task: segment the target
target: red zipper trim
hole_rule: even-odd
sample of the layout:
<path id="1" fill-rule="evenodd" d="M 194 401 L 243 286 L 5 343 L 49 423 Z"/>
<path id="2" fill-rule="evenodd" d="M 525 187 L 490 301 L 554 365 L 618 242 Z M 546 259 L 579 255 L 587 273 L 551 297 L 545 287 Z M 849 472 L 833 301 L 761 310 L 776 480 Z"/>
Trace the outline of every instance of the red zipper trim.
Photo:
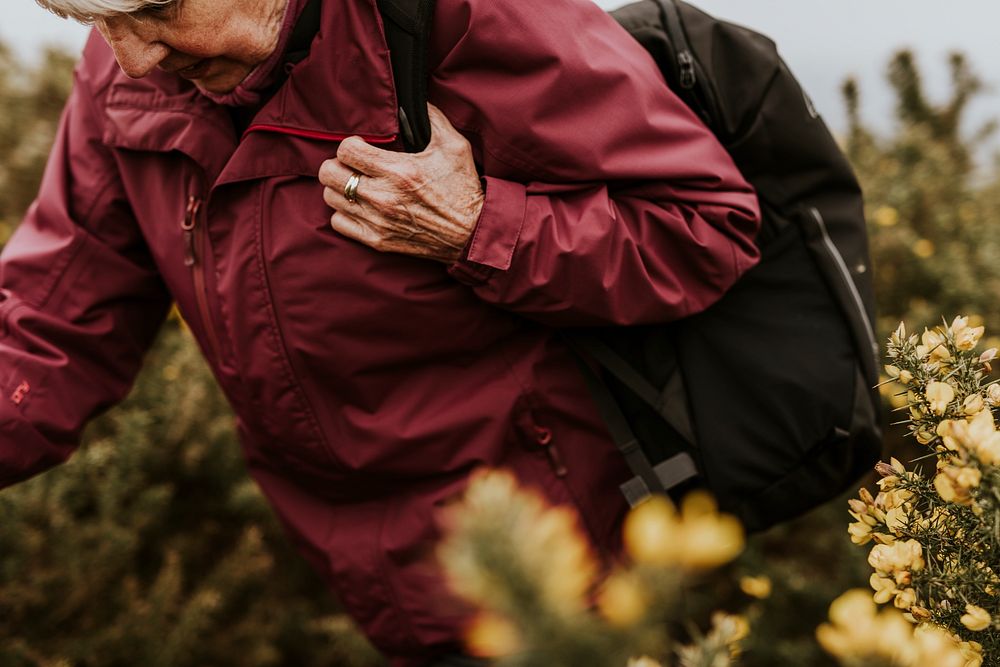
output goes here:
<path id="1" fill-rule="evenodd" d="M 366 142 L 372 144 L 388 144 L 396 141 L 399 135 L 393 135 L 390 137 L 378 137 L 359 135 L 353 135 L 335 134 L 270 125 L 262 124 L 257 124 L 249 127 L 244 133 L 244 138 L 248 133 L 259 131 L 270 132 L 295 136 L 299 137 L 329 141 L 334 142 L 339 142 L 344 140 L 351 136 L 359 136 Z"/>

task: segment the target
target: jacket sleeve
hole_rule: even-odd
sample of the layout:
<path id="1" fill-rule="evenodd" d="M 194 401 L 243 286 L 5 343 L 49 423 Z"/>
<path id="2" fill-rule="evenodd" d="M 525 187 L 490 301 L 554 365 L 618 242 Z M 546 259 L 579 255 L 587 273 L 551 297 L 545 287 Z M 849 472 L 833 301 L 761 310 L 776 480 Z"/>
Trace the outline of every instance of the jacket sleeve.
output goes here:
<path id="1" fill-rule="evenodd" d="M 124 397 L 133 383 L 143 357 L 163 321 L 170 302 L 122 192 L 113 158 L 101 143 L 100 122 L 94 110 L 91 92 L 79 77 L 65 109 L 38 196 L 0 257 L 0 488 L 41 472 L 68 458 L 77 445 L 86 421 Z"/>
<path id="2" fill-rule="evenodd" d="M 433 100 L 471 141 L 484 174 L 486 202 L 478 223 L 461 259 L 448 268 L 452 276 L 472 286 L 479 298 L 555 326 L 667 322 L 702 310 L 713 303 L 759 258 L 753 240 L 760 222 L 756 197 L 716 138 L 668 87 L 647 52 L 602 10 L 588 0 L 508 0 L 442 0 L 435 28 L 439 49 L 431 55 L 436 63 L 429 92 Z"/>

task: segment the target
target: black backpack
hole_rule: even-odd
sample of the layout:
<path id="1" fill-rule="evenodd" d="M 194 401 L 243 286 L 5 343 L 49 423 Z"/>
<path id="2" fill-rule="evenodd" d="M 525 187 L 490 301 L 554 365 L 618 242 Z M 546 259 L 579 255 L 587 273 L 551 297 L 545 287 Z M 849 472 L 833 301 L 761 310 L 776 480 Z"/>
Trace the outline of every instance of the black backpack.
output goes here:
<path id="1" fill-rule="evenodd" d="M 615 19 L 650 52 L 671 88 L 711 128 L 759 196 L 764 222 L 757 240 L 763 258 L 720 301 L 702 313 L 669 324 L 564 332 L 567 341 L 579 353 L 583 374 L 617 444 L 635 475 L 621 489 L 633 506 L 652 493 L 678 493 L 696 484 L 710 488 L 723 509 L 735 513 L 749 530 L 758 530 L 794 517 L 841 493 L 875 463 L 881 451 L 877 385 L 878 349 L 872 325 L 874 305 L 862 195 L 852 169 L 810 101 L 768 38 L 742 27 L 720 21 L 681 1 L 644 0 L 612 12 Z M 409 151 L 422 151 L 431 137 L 426 108 L 427 46 L 433 15 L 433 0 L 378 0 L 390 49 L 398 98 L 401 132 Z"/>

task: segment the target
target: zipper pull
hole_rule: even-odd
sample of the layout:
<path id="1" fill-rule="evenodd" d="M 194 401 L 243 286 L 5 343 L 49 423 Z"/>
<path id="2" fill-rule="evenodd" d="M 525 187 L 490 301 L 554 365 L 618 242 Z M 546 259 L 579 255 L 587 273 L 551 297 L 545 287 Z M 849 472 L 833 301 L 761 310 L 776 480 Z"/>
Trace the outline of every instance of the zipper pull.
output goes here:
<path id="1" fill-rule="evenodd" d="M 185 217 L 181 225 L 184 237 L 185 253 L 185 266 L 191 267 L 197 263 L 197 259 L 194 240 L 194 231 L 201 205 L 201 200 L 192 195 L 190 197 L 186 208 Z"/>
<path id="2" fill-rule="evenodd" d="M 694 87 L 697 82 L 694 60 L 693 56 L 689 50 L 683 50 L 678 54 L 678 58 L 680 73 L 680 85 L 683 89 L 688 90 Z"/>
<path id="3" fill-rule="evenodd" d="M 543 448 L 547 456 L 556 476 L 560 478 L 565 477 L 568 473 L 559 451 L 553 445 L 553 439 L 551 430 L 547 428 L 535 425 L 534 427 L 539 445 Z"/>

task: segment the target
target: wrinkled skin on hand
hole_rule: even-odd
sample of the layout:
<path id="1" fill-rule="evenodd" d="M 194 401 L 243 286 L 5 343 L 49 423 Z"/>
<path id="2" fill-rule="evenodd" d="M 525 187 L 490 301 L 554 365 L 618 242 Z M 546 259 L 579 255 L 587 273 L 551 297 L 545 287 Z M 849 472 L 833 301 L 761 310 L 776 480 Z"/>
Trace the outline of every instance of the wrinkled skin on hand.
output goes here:
<path id="1" fill-rule="evenodd" d="M 323 162 L 318 178 L 324 186 L 324 201 L 336 211 L 331 218 L 331 226 L 341 234 L 381 252 L 393 252 L 450 263 L 459 258 L 479 218 L 485 197 L 469 143 L 436 107 L 428 105 L 432 131 L 431 142 L 422 153 L 410 154 L 383 150 L 370 145 L 356 136 L 342 141 L 335 158 Z M 347 182 L 354 172 L 362 175 L 354 202 L 348 202 L 344 193 Z"/>

